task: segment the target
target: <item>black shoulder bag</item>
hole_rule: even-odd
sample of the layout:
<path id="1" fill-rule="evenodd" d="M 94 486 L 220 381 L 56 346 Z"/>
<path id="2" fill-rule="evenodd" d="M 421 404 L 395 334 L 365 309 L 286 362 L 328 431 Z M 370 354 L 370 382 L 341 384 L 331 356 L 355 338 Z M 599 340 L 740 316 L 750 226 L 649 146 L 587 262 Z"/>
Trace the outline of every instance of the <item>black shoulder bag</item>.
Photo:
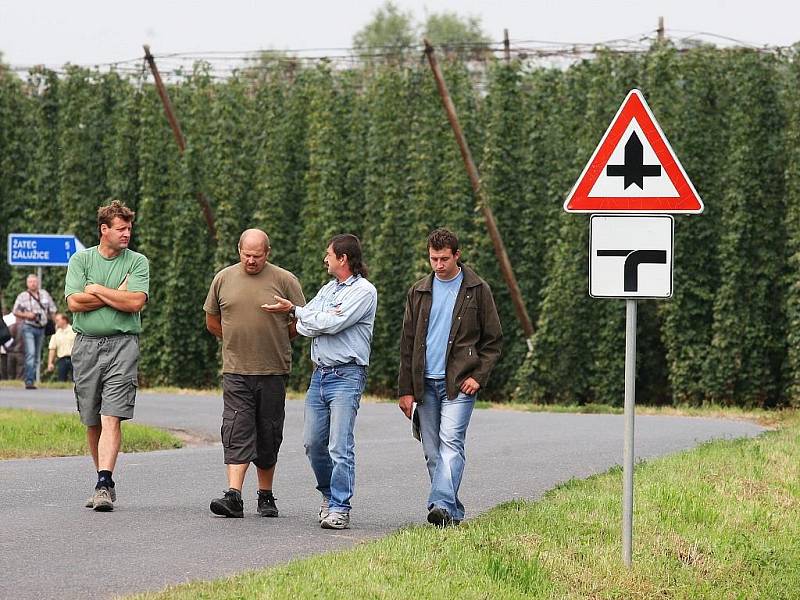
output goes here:
<path id="1" fill-rule="evenodd" d="M 54 335 L 56 330 L 54 320 L 49 316 L 49 312 L 42 304 L 39 299 L 28 292 L 30 297 L 36 301 L 39 305 L 45 312 L 47 319 L 46 323 L 44 327 L 44 335 L 49 336 Z"/>

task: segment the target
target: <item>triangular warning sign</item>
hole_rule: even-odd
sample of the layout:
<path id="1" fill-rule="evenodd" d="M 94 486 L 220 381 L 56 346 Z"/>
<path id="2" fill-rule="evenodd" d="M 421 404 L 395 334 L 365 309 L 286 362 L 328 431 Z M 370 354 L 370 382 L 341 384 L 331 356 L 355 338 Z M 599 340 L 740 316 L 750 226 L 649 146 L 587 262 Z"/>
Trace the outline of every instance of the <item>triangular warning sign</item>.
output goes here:
<path id="1" fill-rule="evenodd" d="M 704 207 L 702 202 L 639 90 L 634 89 L 629 92 L 580 177 L 568 196 L 563 208 L 568 212 L 597 213 L 701 213 Z"/>

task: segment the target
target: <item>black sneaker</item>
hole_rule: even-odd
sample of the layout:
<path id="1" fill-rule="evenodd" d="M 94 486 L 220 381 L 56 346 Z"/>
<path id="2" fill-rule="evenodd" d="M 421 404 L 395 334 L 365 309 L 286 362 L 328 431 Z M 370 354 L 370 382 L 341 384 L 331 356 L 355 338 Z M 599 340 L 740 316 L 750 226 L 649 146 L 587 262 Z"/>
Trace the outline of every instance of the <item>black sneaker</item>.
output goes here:
<path id="1" fill-rule="evenodd" d="M 224 492 L 224 497 L 217 499 L 211 501 L 210 508 L 211 512 L 217 515 L 233 518 L 243 518 L 243 503 L 240 492 L 234 488 L 230 488 L 229 490 Z"/>
<path id="2" fill-rule="evenodd" d="M 438 506 L 434 506 L 429 512 L 427 517 L 427 521 L 437 527 L 444 528 L 453 523 L 453 519 L 447 510 Z"/>
<path id="3" fill-rule="evenodd" d="M 258 513 L 263 517 L 278 517 L 279 512 L 275 502 L 276 499 L 270 490 L 266 492 L 259 490 L 258 493 Z"/>

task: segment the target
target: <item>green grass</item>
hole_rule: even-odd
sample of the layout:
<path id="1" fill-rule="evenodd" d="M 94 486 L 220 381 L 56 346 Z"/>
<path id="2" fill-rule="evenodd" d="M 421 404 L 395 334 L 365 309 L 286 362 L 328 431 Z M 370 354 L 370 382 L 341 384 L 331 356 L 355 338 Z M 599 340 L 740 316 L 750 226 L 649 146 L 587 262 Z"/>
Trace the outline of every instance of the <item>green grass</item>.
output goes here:
<path id="1" fill-rule="evenodd" d="M 225 579 L 172 587 L 160 593 L 135 596 L 140 599 L 357 598 L 471 599 L 574 598 L 610 599 L 693 598 L 798 598 L 800 579 L 800 412 L 784 412 L 779 414 L 780 428 L 755 439 L 711 442 L 696 449 L 636 466 L 633 566 L 628 570 L 622 566 L 620 532 L 622 473 L 620 467 L 586 480 L 572 480 L 547 493 L 541 501 L 511 501 L 457 528 L 440 531 L 427 526 L 406 528 L 381 540 L 361 544 L 354 549 L 299 560 L 282 567 L 247 573 Z"/>
<path id="2" fill-rule="evenodd" d="M 687 416 L 711 418 L 741 419 L 751 421 L 755 421 L 762 425 L 769 426 L 775 426 L 781 419 L 781 411 L 764 409 L 748 409 L 715 405 L 691 406 L 687 405 L 667 406 L 651 406 L 642 404 L 635 407 L 636 414 L 641 415 Z M 515 403 L 497 403 L 485 401 L 476 401 L 476 408 L 495 410 L 510 410 L 528 412 L 574 413 L 583 414 L 624 414 L 624 407 L 593 403 L 578 405 Z"/>
<path id="3" fill-rule="evenodd" d="M 86 441 L 86 428 L 80 423 L 78 415 L 46 413 L 29 410 L 0 408 L 0 459 L 64 456 L 85 455 L 89 453 Z M 123 422 L 122 452 L 136 452 L 178 448 L 182 446 L 182 442 L 168 432 L 142 425 Z"/>

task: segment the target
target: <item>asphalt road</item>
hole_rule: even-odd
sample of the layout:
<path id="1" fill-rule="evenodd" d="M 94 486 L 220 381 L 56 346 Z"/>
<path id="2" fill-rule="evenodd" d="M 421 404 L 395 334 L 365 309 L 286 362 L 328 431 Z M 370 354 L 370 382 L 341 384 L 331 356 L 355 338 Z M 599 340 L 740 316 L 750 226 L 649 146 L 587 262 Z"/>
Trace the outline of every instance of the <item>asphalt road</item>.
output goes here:
<path id="1" fill-rule="evenodd" d="M 351 530 L 323 531 L 315 520 L 320 497 L 302 448 L 302 401 L 288 401 L 285 434 L 276 476 L 275 493 L 281 516 L 275 519 L 257 517 L 255 473 L 245 482 L 245 519 L 216 518 L 207 507 L 226 487 L 220 444 L 169 451 L 121 455 L 115 473 L 119 501 L 112 513 L 98 513 L 82 507 L 95 482 L 90 457 L 0 461 L 0 598 L 100 598 L 151 590 L 190 580 L 211 579 L 353 545 L 362 540 L 380 537 L 404 525 L 425 522 L 428 482 L 420 444 L 411 437 L 409 423 L 394 404 L 362 404 L 356 428 L 357 478 Z M 479 410 L 474 413 L 467 441 L 468 462 L 461 490 L 468 519 L 508 499 L 538 497 L 560 482 L 604 471 L 622 461 L 623 417 L 614 415 L 578 415 Z M 689 448 L 709 439 L 758 435 L 762 428 L 743 421 L 639 415 L 636 420 L 636 460 L 646 459 Z M 208 395 L 173 395 L 142 393 L 137 401 L 136 422 L 197 432 L 211 440 L 219 436 L 221 397 Z M 0 389 L 0 406 L 70 412 L 76 407 L 71 391 Z"/>

